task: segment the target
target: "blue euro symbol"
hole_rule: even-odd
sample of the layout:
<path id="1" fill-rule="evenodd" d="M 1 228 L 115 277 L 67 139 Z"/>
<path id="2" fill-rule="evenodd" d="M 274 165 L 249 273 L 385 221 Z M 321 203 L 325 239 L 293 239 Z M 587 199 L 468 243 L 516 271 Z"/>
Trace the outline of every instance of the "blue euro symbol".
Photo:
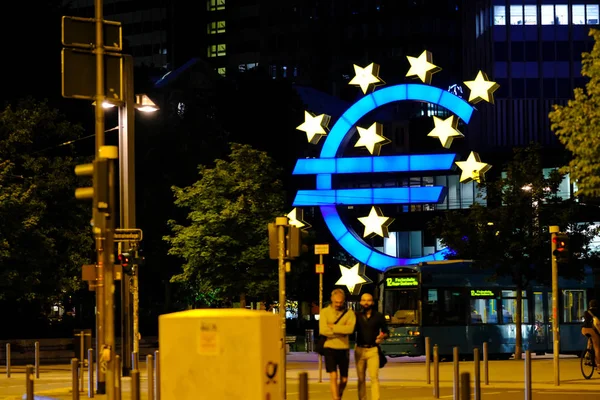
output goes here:
<path id="1" fill-rule="evenodd" d="M 361 118 L 378 107 L 395 101 L 420 101 L 438 105 L 447 109 L 468 124 L 474 111 L 473 107 L 466 101 L 451 93 L 435 87 L 421 84 L 402 84 L 380 89 L 360 99 L 348 108 L 335 124 L 326 138 L 319 159 L 299 159 L 292 174 L 297 175 L 316 174 L 316 190 L 299 190 L 293 203 L 294 207 L 311 206 L 319 206 L 325 222 L 337 242 L 350 254 L 359 261 L 380 271 L 396 266 L 406 266 L 430 261 L 443 260 L 446 249 L 427 256 L 414 258 L 400 258 L 387 255 L 372 248 L 352 229 L 345 225 L 336 209 L 337 205 L 416 204 L 440 202 L 446 194 L 443 186 L 422 187 L 332 189 L 332 174 L 374 173 L 381 172 L 419 172 L 449 170 L 455 161 L 456 154 L 405 155 L 373 157 L 341 157 L 353 133 L 352 129 Z"/>

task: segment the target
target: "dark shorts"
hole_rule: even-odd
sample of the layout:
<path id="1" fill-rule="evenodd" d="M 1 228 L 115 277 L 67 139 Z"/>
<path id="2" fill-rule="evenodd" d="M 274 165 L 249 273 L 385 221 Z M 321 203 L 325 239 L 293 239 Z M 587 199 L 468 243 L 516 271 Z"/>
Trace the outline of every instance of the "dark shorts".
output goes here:
<path id="1" fill-rule="evenodd" d="M 339 375 L 342 377 L 348 377 L 349 365 L 349 349 L 335 349 L 325 348 L 325 364 L 327 373 L 335 372 L 339 369 Z"/>

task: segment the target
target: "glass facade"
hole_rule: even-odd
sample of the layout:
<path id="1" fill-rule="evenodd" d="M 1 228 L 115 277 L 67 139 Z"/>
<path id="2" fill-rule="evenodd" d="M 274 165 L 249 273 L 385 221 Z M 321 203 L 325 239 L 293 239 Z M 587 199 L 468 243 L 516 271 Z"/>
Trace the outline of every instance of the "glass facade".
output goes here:
<path id="1" fill-rule="evenodd" d="M 570 8 L 568 4 L 556 4 L 552 5 L 546 4 L 539 6 L 518 4 L 507 7 L 502 5 L 495 5 L 493 8 L 493 21 L 494 25 L 506 25 L 508 20 L 510 20 L 510 25 L 569 25 L 570 22 L 574 25 L 599 25 L 600 6 L 596 4 L 573 4 Z M 508 18 L 507 14 L 511 15 Z"/>

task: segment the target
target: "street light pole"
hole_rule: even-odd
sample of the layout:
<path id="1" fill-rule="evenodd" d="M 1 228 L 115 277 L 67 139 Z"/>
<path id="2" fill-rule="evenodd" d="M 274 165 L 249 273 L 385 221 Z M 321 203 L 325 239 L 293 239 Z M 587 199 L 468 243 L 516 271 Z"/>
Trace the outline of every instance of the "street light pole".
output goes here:
<path id="1" fill-rule="evenodd" d="M 554 377 L 554 385 L 559 387 L 560 383 L 559 357 L 560 351 L 560 337 L 558 315 L 558 295 L 559 291 L 558 286 L 558 266 L 557 261 L 554 255 L 557 245 L 553 239 L 559 231 L 559 226 L 549 226 L 549 232 L 551 235 L 551 255 L 552 277 L 552 322 L 553 344 L 553 355 Z"/>
<path id="2" fill-rule="evenodd" d="M 136 228 L 135 187 L 135 160 L 134 156 L 135 112 L 134 78 L 133 69 L 133 59 L 131 55 L 123 55 L 124 70 L 123 74 L 124 102 L 119 107 L 119 171 L 120 193 L 120 227 L 124 229 Z M 129 278 L 124 273 L 121 282 L 121 349 L 122 371 L 123 376 L 128 376 L 131 369 L 132 337 L 135 344 L 137 340 L 136 333 L 132 333 L 131 287 Z M 123 251 L 128 251 L 131 246 L 131 242 L 123 242 Z M 137 277 L 137 267 L 134 271 Z"/>

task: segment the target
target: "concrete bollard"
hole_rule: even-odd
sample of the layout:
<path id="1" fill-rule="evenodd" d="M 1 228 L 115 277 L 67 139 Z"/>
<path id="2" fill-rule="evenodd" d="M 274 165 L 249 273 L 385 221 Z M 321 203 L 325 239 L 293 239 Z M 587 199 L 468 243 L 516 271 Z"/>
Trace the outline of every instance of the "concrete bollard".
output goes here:
<path id="1" fill-rule="evenodd" d="M 525 400 L 532 400 L 532 384 L 531 379 L 532 381 L 531 360 L 531 350 L 527 350 L 526 352 L 525 363 L 525 369 L 524 367 L 525 373 L 524 379 L 525 385 Z"/>
<path id="2" fill-rule="evenodd" d="M 299 374 L 299 400 L 307 400 L 309 399 L 308 378 L 308 373 L 304 372 L 300 373 Z"/>
<path id="3" fill-rule="evenodd" d="M 488 356 L 488 342 L 484 342 L 483 345 L 483 353 L 484 373 L 484 383 L 485 385 L 489 385 L 489 381 Z"/>
<path id="4" fill-rule="evenodd" d="M 94 396 L 94 368 L 93 353 L 93 349 L 91 348 L 89 349 L 88 350 L 88 398 L 93 398 Z"/>
<path id="5" fill-rule="evenodd" d="M 26 399 L 29 400 L 34 400 L 34 367 L 31 365 L 27 365 L 26 368 L 25 372 L 26 384 Z"/>
<path id="6" fill-rule="evenodd" d="M 140 400 L 140 379 L 139 370 L 135 369 L 131 371 L 131 399 L 134 400 Z"/>
<path id="7" fill-rule="evenodd" d="M 153 356 L 149 354 L 146 358 L 147 380 L 147 385 L 148 400 L 154 400 L 154 370 Z"/>
<path id="8" fill-rule="evenodd" d="M 79 360 L 76 358 L 72 358 L 71 362 L 72 382 L 72 399 L 75 400 L 79 400 L 79 378 L 78 380 Z"/>
<path id="9" fill-rule="evenodd" d="M 431 356 L 430 351 L 430 339 L 429 337 L 425 337 L 425 354 L 426 360 L 425 364 L 426 370 L 426 383 L 429 384 L 431 383 L 430 368 L 431 368 L 430 363 Z"/>
<path id="10" fill-rule="evenodd" d="M 470 376 L 468 372 L 464 372 L 461 374 L 460 385 L 460 400 L 470 400 L 471 398 L 470 387 Z M 458 400 L 457 398 L 454 399 Z"/>
<path id="11" fill-rule="evenodd" d="M 154 351 L 155 375 L 155 400 L 160 400 L 160 363 L 159 359 L 160 355 L 159 350 Z"/>
<path id="12" fill-rule="evenodd" d="M 480 357 L 479 348 L 474 348 L 474 400 L 481 400 L 481 395 L 480 374 Z"/>
<path id="13" fill-rule="evenodd" d="M 438 345 L 436 344 L 433 348 L 433 365 L 434 363 L 433 372 L 433 397 L 437 399 L 438 398 L 440 398 L 439 381 L 439 362 Z"/>
<path id="14" fill-rule="evenodd" d="M 6 346 L 6 377 L 9 378 L 11 377 L 11 348 L 10 343 L 7 343 Z"/>
<path id="15" fill-rule="evenodd" d="M 35 375 L 36 379 L 39 379 L 40 373 L 40 344 L 37 340 L 34 344 L 34 355 Z"/>
<path id="16" fill-rule="evenodd" d="M 459 400 L 459 390 L 460 384 L 459 379 L 459 347 L 454 347 L 453 350 L 453 395 L 455 400 Z"/>
<path id="17" fill-rule="evenodd" d="M 115 357 L 115 400 L 121 400 L 122 396 L 122 373 L 121 358 L 118 354 Z"/>

